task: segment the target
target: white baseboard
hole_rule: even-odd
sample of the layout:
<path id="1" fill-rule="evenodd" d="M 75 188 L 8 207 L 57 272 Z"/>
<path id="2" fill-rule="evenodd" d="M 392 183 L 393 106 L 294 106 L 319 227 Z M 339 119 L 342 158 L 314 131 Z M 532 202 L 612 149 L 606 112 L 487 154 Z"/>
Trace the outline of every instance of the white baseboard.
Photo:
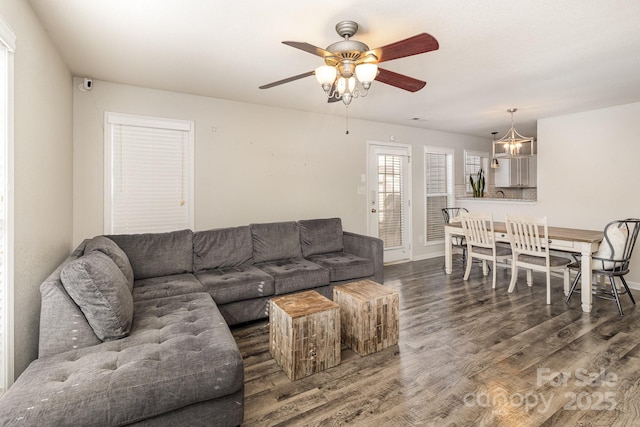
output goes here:
<path id="1" fill-rule="evenodd" d="M 428 253 L 430 254 L 426 254 L 418 256 L 414 256 L 412 259 L 412 261 L 417 261 L 435 258 L 444 256 L 444 253 Z"/>
<path id="2" fill-rule="evenodd" d="M 627 285 L 628 285 L 630 289 L 639 290 L 640 290 L 640 283 L 636 282 L 627 281 Z"/>

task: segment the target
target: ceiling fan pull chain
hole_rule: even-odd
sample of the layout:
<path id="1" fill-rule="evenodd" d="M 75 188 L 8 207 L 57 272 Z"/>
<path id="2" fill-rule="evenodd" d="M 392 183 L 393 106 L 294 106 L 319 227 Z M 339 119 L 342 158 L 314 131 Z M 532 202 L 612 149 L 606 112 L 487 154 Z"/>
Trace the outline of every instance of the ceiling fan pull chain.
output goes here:
<path id="1" fill-rule="evenodd" d="M 346 130 L 345 134 L 349 135 L 349 110 L 347 105 L 346 110 Z"/>

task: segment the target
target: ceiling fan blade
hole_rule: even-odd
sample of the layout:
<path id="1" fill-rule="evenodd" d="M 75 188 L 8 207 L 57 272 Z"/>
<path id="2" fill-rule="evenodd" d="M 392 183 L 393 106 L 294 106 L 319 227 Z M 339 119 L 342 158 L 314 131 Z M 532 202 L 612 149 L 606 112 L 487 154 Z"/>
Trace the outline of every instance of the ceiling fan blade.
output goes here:
<path id="1" fill-rule="evenodd" d="M 314 71 L 310 71 L 305 73 L 290 77 L 264 85 L 258 87 L 261 89 L 266 89 L 283 84 L 307 77 L 315 74 L 315 72 Z"/>
<path id="2" fill-rule="evenodd" d="M 284 44 L 324 58 L 326 56 L 332 55 L 331 53 L 323 49 L 304 42 L 285 41 L 281 42 Z"/>
<path id="3" fill-rule="evenodd" d="M 397 73 L 384 69 L 378 68 L 379 73 L 375 80 L 396 87 L 412 92 L 416 92 L 423 88 L 426 84 L 426 82 L 401 74 Z"/>
<path id="4" fill-rule="evenodd" d="M 439 49 L 439 43 L 434 37 L 426 33 L 422 33 L 415 36 L 381 47 L 371 50 L 378 58 L 378 63 L 415 55 L 432 51 Z"/>

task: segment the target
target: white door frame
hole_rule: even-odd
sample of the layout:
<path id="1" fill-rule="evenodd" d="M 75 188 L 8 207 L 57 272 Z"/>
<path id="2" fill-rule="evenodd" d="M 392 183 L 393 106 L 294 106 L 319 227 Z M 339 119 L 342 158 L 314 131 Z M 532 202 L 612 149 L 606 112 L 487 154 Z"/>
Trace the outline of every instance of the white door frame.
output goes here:
<path id="1" fill-rule="evenodd" d="M 372 172 L 371 163 L 373 159 L 371 154 L 374 149 L 382 150 L 387 153 L 403 156 L 407 156 L 408 161 L 404 179 L 404 185 L 406 193 L 405 208 L 404 234 L 405 236 L 404 254 L 401 258 L 390 260 L 384 262 L 399 262 L 409 261 L 413 258 L 412 251 L 413 246 L 412 241 L 412 166 L 411 158 L 412 156 L 412 145 L 392 142 L 367 141 L 367 188 L 366 205 L 367 227 L 368 234 L 374 237 L 378 237 L 377 230 L 374 230 L 374 226 L 377 225 L 377 219 L 375 223 L 372 213 L 372 208 L 377 209 L 376 200 L 373 199 L 372 190 L 377 197 L 377 171 L 373 177 Z"/>

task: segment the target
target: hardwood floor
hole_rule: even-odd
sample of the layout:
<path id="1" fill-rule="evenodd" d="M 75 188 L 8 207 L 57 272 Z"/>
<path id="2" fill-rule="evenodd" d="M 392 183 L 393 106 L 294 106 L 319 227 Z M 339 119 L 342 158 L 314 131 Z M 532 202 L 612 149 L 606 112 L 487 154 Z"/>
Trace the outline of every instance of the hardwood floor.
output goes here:
<path id="1" fill-rule="evenodd" d="M 245 425 L 268 426 L 278 425 L 455 426 L 640 426 L 640 312 L 625 295 L 622 300 L 624 317 L 619 316 L 614 302 L 594 298 L 592 314 L 583 313 L 580 308 L 580 294 L 575 295 L 567 306 L 564 302 L 561 278 L 552 278 L 552 305 L 546 305 L 545 277 L 535 272 L 533 288 L 526 287 L 525 272 L 521 271 L 514 294 L 507 294 L 510 272 L 499 267 L 496 290 L 491 290 L 491 276 L 483 277 L 479 266 L 473 268 L 469 282 L 461 280 L 464 272 L 459 259 L 454 259 L 454 274 L 444 275 L 442 258 L 385 266 L 385 284 L 400 291 L 400 345 L 361 358 L 343 346 L 341 365 L 293 382 L 272 359 L 268 350 L 268 321 L 263 321 L 232 329 L 244 358 L 245 370 Z"/>

